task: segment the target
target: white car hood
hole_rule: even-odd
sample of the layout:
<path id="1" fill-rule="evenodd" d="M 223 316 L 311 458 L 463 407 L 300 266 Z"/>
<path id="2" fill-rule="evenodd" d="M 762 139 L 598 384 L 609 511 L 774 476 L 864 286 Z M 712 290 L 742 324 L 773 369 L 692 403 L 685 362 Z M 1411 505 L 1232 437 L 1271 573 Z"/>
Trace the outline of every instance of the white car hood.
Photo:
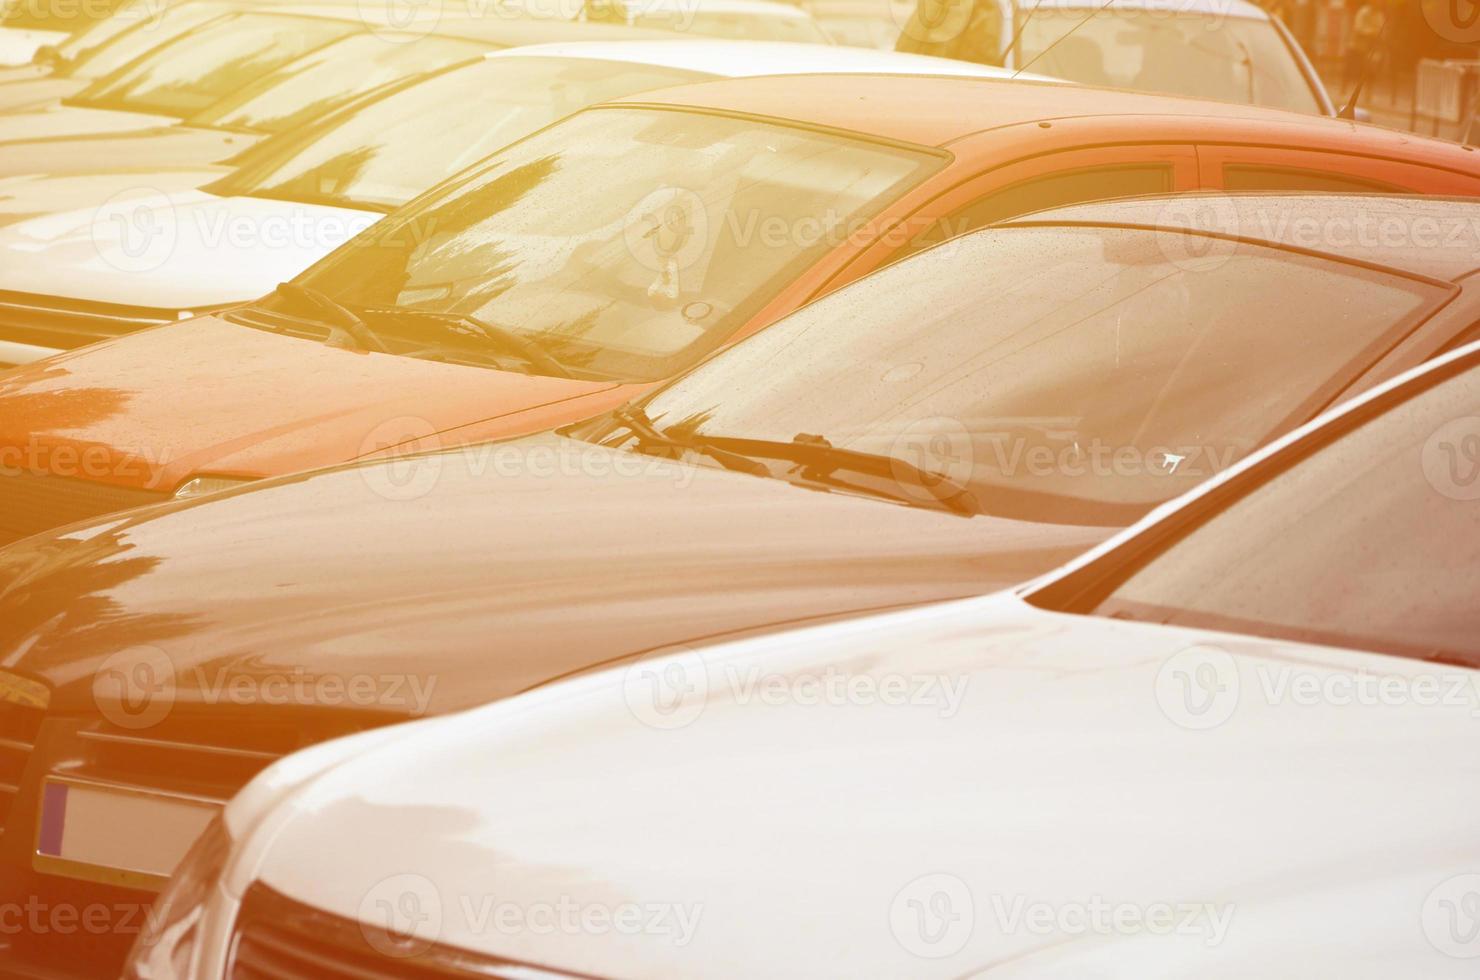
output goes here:
<path id="1" fill-rule="evenodd" d="M 149 173 L 95 173 L 54 175 L 26 175 L 0 178 L 0 225 L 13 224 L 21 220 L 55 213 L 98 207 L 118 196 L 135 194 L 144 186 L 163 195 L 177 195 L 219 179 L 230 168 L 168 170 Z"/>
<path id="2" fill-rule="evenodd" d="M 69 36 L 64 32 L 14 28 L 0 28 L 0 66 L 17 66 L 26 64 L 31 61 L 37 50 L 46 45 L 59 43 Z"/>
<path id="3" fill-rule="evenodd" d="M 261 821 L 226 882 L 231 892 L 255 879 L 289 898 L 362 921 L 414 905 L 418 919 L 391 923 L 427 940 L 554 968 L 612 976 L 1060 977 L 1064 978 L 1473 977 L 1474 962 L 1443 955 L 1426 937 L 1437 888 L 1458 872 L 1480 871 L 1480 753 L 1476 753 L 1475 672 L 1347 651 L 1038 611 L 1013 596 L 1000 595 L 714 648 L 589 677 L 420 727 L 313 779 Z M 1402 679 L 1440 672 L 1466 687 L 1463 705 L 1292 703 L 1266 694 L 1272 678 L 1351 679 L 1358 670 Z M 521 928 L 519 917 L 563 901 L 582 909 L 669 911 L 648 934 Z M 1231 717 L 1208 729 L 1185 727 L 1215 716 L 1181 714 L 1177 671 L 1214 646 L 1218 698 L 1236 692 Z M 905 702 L 802 703 L 798 679 L 831 670 L 879 682 L 904 677 Z M 1149 912 L 1172 905 L 1179 934 L 1092 930 L 1071 915 L 1097 902 Z M 925 677 L 965 686 L 953 714 L 944 690 L 920 694 Z M 709 692 L 659 706 L 650 697 L 660 677 L 667 692 Z M 769 705 L 758 692 L 773 681 L 799 696 Z M 1044 908 L 1072 916 L 1029 928 L 1025 918 Z M 694 925 L 689 943 L 679 944 L 681 913 Z"/>
<path id="4" fill-rule="evenodd" d="M 104 205 L 42 216 L 0 228 L 0 288 L 49 296 L 163 309 L 196 309 L 253 299 L 270 291 L 381 218 L 380 213 L 247 197 L 221 197 L 196 189 L 173 191 L 157 186 L 150 175 L 136 180 L 134 187 L 115 194 Z"/>
<path id="5" fill-rule="evenodd" d="M 0 143 L 44 139 L 62 136 L 96 134 L 125 131 L 177 124 L 178 120 L 168 116 L 74 106 L 54 105 L 43 108 L 0 115 Z"/>

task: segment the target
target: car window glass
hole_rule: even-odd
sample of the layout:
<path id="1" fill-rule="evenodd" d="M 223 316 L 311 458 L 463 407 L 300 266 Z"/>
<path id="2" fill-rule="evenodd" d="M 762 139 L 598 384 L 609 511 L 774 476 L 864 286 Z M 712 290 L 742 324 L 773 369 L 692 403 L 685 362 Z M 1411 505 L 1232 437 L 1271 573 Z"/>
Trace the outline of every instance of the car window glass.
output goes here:
<path id="1" fill-rule="evenodd" d="M 138 58 L 195 28 L 222 17 L 227 4 L 196 1 L 166 8 L 156 18 L 147 9 L 139 10 L 131 7 L 62 44 L 60 54 L 76 62 L 69 72 L 73 77 L 97 79 L 112 73 Z M 101 38 L 95 37 L 93 31 L 104 32 Z"/>
<path id="2" fill-rule="evenodd" d="M 325 19 L 243 15 L 187 34 L 91 86 L 75 100 L 80 104 L 187 117 L 265 74 L 329 42 L 358 30 L 355 24 Z"/>
<path id="3" fill-rule="evenodd" d="M 1152 506 L 1191 487 L 1318 408 L 1366 364 L 1373 346 L 1409 329 L 1417 311 L 1443 301 L 1445 291 L 1394 276 L 1274 248 L 1250 245 L 1208 254 L 1208 263 L 1182 261 L 1163 233 L 1127 229 L 1010 227 L 978 232 L 888 267 L 797 312 L 670 385 L 650 401 L 647 413 L 662 425 L 705 436 L 790 442 L 801 433 L 822 436 L 835 445 L 880 456 L 929 450 L 933 468 L 971 486 L 984 509 L 1029 520 L 1092 524 L 1127 523 Z"/>
<path id="4" fill-rule="evenodd" d="M 1105 199 L 1167 193 L 1175 189 L 1171 164 L 1145 164 L 1118 167 L 1088 168 L 1051 174 L 1024 181 L 994 192 L 967 205 L 953 214 L 935 222 L 911 242 L 909 251 L 916 251 L 952 237 L 1013 217 L 1035 211 Z"/>
<path id="5" fill-rule="evenodd" d="M 1438 385 L 1352 431 L 1273 478 L 1194 529 L 1127 579 L 1097 608 L 1098 613 L 1358 648 L 1422 658 L 1438 655 L 1480 667 L 1480 399 L 1480 371 L 1471 370 Z"/>
<path id="6" fill-rule="evenodd" d="M 1405 189 L 1376 181 L 1314 170 L 1237 164 L 1228 164 L 1223 169 L 1224 188 L 1229 191 L 1337 192 L 1342 193 L 1404 193 Z"/>

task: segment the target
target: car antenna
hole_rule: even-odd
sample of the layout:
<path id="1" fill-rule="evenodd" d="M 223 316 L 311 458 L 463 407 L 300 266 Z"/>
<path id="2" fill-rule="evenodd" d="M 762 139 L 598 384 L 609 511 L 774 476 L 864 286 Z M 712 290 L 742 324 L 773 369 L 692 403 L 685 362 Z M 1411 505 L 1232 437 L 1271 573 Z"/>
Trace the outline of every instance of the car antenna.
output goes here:
<path id="1" fill-rule="evenodd" d="M 1108 8 L 1115 0 L 1106 0 L 1103 4 L 1089 13 L 1064 34 L 1056 39 L 1022 66 L 1014 71 L 1011 77 L 1015 78 L 1040 58 L 1049 52 L 1059 43 L 1071 35 L 1091 19 Z M 1021 33 L 1016 31 L 1013 44 L 1017 44 L 1017 35 Z"/>
<path id="2" fill-rule="evenodd" d="M 1337 114 L 1337 118 L 1355 121 L 1357 108 L 1359 99 L 1372 68 L 1375 53 L 1385 45 L 1390 27 L 1396 18 L 1391 17 L 1383 10 L 1383 25 L 1376 44 L 1367 53 L 1363 60 L 1362 67 L 1348 100 Z"/>

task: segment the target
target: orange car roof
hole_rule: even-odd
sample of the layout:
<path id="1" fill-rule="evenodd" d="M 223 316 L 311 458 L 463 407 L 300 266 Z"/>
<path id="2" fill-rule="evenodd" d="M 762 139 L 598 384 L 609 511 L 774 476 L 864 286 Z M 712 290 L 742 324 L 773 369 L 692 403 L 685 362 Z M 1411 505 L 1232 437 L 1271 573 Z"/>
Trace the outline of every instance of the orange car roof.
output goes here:
<path id="1" fill-rule="evenodd" d="M 703 82 L 634 95 L 608 104 L 640 104 L 728 111 L 854 131 L 897 141 L 940 147 L 976 133 L 1053 120 L 1072 120 L 1103 125 L 1108 137 L 1153 121 L 1196 123 L 1187 138 L 1215 131 L 1220 139 L 1243 133 L 1248 138 L 1278 130 L 1277 142 L 1287 142 L 1293 126 L 1315 143 L 1349 145 L 1357 142 L 1388 152 L 1403 146 L 1407 156 L 1421 143 L 1423 153 L 1449 157 L 1450 165 L 1474 170 L 1480 163 L 1472 152 L 1455 144 L 1347 121 L 1269 108 L 1162 95 L 1039 82 L 960 77 L 834 74 L 754 77 Z M 1164 138 L 1166 127 L 1158 127 L 1158 138 Z"/>

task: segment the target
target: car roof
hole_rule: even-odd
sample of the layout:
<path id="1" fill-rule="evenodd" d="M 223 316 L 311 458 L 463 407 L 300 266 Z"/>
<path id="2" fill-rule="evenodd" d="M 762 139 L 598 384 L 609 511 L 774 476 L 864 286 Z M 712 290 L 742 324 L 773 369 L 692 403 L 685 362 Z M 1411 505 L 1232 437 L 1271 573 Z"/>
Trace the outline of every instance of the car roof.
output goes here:
<path id="1" fill-rule="evenodd" d="M 876 137 L 928 146 L 944 146 L 981 132 L 1072 121 L 1079 132 L 1100 127 L 1109 142 L 1170 139 L 1187 142 L 1254 141 L 1377 153 L 1387 150 L 1414 157 L 1416 145 L 1464 173 L 1476 170 L 1475 158 L 1457 144 L 1354 122 L 1265 107 L 1121 90 L 1001 79 L 868 75 L 794 75 L 700 82 L 616 99 L 606 105 L 641 104 L 754 115 L 808 125 L 849 130 Z M 1040 133 L 1042 149 L 1052 149 L 1052 133 Z"/>
<path id="2" fill-rule="evenodd" d="M 564 57 L 615 61 L 705 72 L 719 76 L 740 77 L 771 74 L 834 73 L 846 72 L 951 75 L 991 78 L 1010 78 L 1011 72 L 1003 68 L 917 54 L 796 42 L 676 38 L 669 39 L 538 44 L 494 53 L 491 57 Z M 1041 76 L 1023 75 L 1025 79 L 1069 84 Z"/>
<path id="3" fill-rule="evenodd" d="M 1106 4 L 1092 0 L 1019 0 L 1017 8 L 1025 13 L 1035 8 L 1083 11 L 1104 9 L 1108 12 L 1134 10 L 1146 10 L 1179 14 L 1195 14 L 1216 17 L 1226 17 L 1267 21 L 1271 19 L 1264 9 L 1247 0 L 1110 0 Z"/>
<path id="4" fill-rule="evenodd" d="M 1174 196 L 1157 196 L 1098 202 L 1046 210 L 1012 219 L 1002 224 L 1085 224 L 1212 232 L 1302 249 L 1363 262 L 1414 275 L 1454 282 L 1480 268 L 1480 199 L 1407 195 L 1324 193 L 1215 193 Z"/>

